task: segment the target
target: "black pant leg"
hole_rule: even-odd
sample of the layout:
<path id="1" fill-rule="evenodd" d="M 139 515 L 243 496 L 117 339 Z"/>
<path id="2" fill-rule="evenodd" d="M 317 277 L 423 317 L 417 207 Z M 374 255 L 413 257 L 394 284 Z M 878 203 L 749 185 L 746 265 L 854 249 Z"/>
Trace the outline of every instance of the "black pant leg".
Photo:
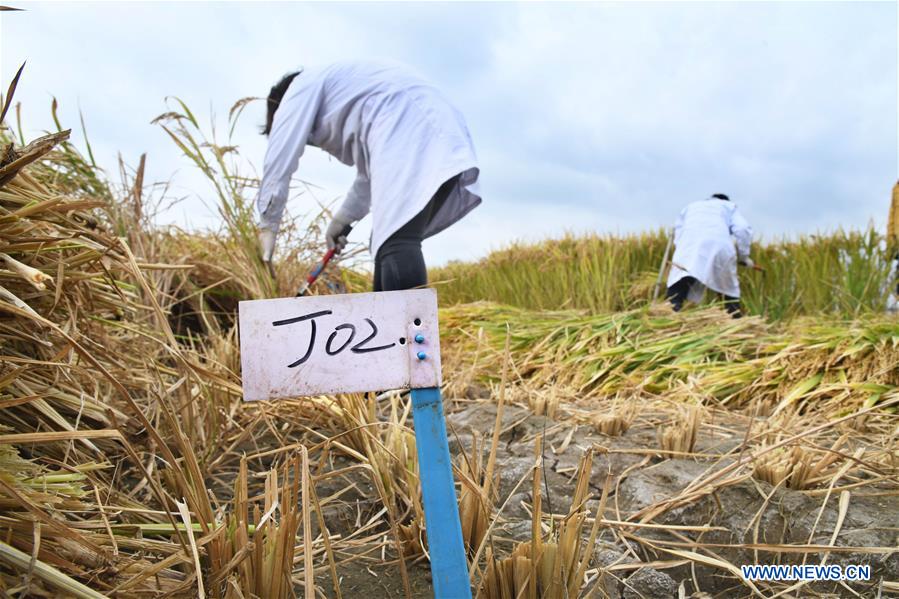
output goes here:
<path id="1" fill-rule="evenodd" d="M 741 304 L 739 298 L 725 295 L 723 297 L 725 310 L 734 318 L 738 318 L 742 317 L 742 311 Z"/>
<path id="2" fill-rule="evenodd" d="M 373 291 L 382 291 L 380 262 L 376 259 L 374 263 L 373 282 Z"/>
<path id="3" fill-rule="evenodd" d="M 687 276 L 682 278 L 669 287 L 666 292 L 666 297 L 673 307 L 674 311 L 680 311 L 687 298 L 691 287 L 696 281 L 695 277 Z"/>
<path id="4" fill-rule="evenodd" d="M 415 216 L 387 239 L 379 249 L 375 260 L 374 291 L 383 291 L 402 290 L 422 287 L 427 284 L 427 270 L 422 251 L 422 243 L 427 226 L 446 200 L 458 177 L 453 177 L 442 185 L 424 208 Z"/>
<path id="5" fill-rule="evenodd" d="M 374 291 L 387 291 L 411 289 L 427 285 L 427 271 L 421 248 L 421 241 L 416 241 L 412 239 L 396 239 L 391 242 L 386 242 L 379 250 L 375 268 L 377 275 L 375 281 Z"/>

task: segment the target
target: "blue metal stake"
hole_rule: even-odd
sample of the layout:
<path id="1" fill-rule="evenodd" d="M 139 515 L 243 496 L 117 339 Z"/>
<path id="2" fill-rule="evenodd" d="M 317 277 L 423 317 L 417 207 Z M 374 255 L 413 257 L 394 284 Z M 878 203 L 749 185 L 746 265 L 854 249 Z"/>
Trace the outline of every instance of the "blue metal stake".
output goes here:
<path id="1" fill-rule="evenodd" d="M 452 471 L 440 388 L 411 389 L 411 396 L 428 542 L 435 599 L 471 599 L 471 590 Z"/>

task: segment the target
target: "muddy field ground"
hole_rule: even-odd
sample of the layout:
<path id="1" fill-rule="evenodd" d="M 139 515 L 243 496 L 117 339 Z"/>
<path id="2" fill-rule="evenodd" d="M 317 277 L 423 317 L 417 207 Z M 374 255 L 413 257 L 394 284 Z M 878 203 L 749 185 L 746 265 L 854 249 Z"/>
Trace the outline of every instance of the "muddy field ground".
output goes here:
<path id="1" fill-rule="evenodd" d="M 795 586 L 783 596 L 802 597 L 893 596 L 881 582 L 899 580 L 899 553 L 894 551 L 899 537 L 899 496 L 895 479 L 864 474 L 847 489 L 837 490 L 832 485 L 803 491 L 773 485 L 749 475 L 729 476 L 704 486 L 693 487 L 740 461 L 753 428 L 763 421 L 721 410 L 703 410 L 693 450 L 674 456 L 660 450 L 660 430 L 677 418 L 678 410 L 657 400 L 633 400 L 635 417 L 625 432 L 612 436 L 564 417 L 538 416 L 518 405 L 505 405 L 497 449 L 497 511 L 488 541 L 498 554 L 508 555 L 517 544 L 531 539 L 534 496 L 531 485 L 537 462 L 541 467 L 540 491 L 544 514 L 556 514 L 556 521 L 570 511 L 579 461 L 587 450 L 595 452 L 590 479 L 592 494 L 586 509 L 594 515 L 605 484 L 610 486 L 600 533 L 591 546 L 593 558 L 583 596 L 633 599 L 675 597 L 750 597 L 754 591 L 728 569 L 754 563 L 870 565 L 871 581 L 865 584 L 818 583 Z M 488 387 L 470 387 L 468 397 L 448 400 L 451 450 L 458 463 L 470 456 L 474 444 L 486 453 L 483 441 L 491 438 L 498 406 Z M 405 597 L 403 584 L 384 542 L 356 550 L 359 555 L 338 568 L 343 596 Z M 317 490 L 324 495 L 354 487 L 324 511 L 331 535 L 350 535 L 378 505 L 370 499 L 374 491 L 366 476 L 349 476 Z M 414 597 L 430 594 L 430 574 L 425 559 L 409 560 L 409 578 Z M 598 413 L 611 409 L 610 402 L 592 401 L 592 408 Z M 817 546 L 819 550 L 785 552 L 786 546 Z M 317 582 L 329 597 L 327 576 L 320 575 Z M 539 440 L 544 450 L 535 461 L 534 447 Z M 552 518 L 545 518 L 544 529 L 549 535 Z M 338 461 L 333 467 L 347 466 L 348 461 Z M 578 412 L 592 409 L 583 404 Z"/>

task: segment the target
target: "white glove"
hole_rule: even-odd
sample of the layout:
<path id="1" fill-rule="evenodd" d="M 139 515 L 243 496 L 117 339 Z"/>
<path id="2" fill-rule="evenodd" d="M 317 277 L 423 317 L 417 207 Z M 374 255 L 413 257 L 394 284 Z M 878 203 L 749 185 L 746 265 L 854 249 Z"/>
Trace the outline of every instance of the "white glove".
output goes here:
<path id="1" fill-rule="evenodd" d="M 271 264 L 272 259 L 275 247 L 276 233 L 270 229 L 266 228 L 260 228 L 258 235 L 259 243 L 261 250 L 261 258 L 264 263 Z"/>
<path id="2" fill-rule="evenodd" d="M 335 253 L 339 254 L 345 247 L 347 243 L 346 229 L 351 223 L 337 214 L 328 226 L 325 235 L 328 249 L 335 249 Z"/>
<path id="3" fill-rule="evenodd" d="M 744 266 L 750 269 L 754 267 L 754 262 L 749 256 L 740 259 L 740 263 Z"/>

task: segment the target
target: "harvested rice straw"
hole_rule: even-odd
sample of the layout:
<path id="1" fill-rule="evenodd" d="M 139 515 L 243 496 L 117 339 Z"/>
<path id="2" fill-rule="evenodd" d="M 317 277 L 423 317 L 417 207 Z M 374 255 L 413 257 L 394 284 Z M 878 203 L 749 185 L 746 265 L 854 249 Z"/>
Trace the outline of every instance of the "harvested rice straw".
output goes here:
<path id="1" fill-rule="evenodd" d="M 610 436 L 619 436 L 625 433 L 630 427 L 636 415 L 633 402 L 619 396 L 614 399 L 608 409 L 594 415 L 591 422 L 595 430 L 600 433 Z"/>
<path id="2" fill-rule="evenodd" d="M 530 599 L 536 599 L 538 592 L 539 566 L 543 558 L 543 552 L 542 507 L 542 499 L 541 486 L 543 475 L 543 436 L 535 437 L 534 444 L 534 455 L 535 465 L 532 483 L 532 496 L 533 500 L 531 526 L 530 563 L 529 595 Z"/>
<path id="3" fill-rule="evenodd" d="M 45 563 L 5 543 L 0 540 L 0 559 L 10 565 L 33 573 L 59 591 L 83 599 L 104 599 L 106 595 L 97 592 L 66 575 Z"/>
<path id="4" fill-rule="evenodd" d="M 33 310 L 30 306 L 14 294 L 2 286 L 0 286 L 0 298 L 1 298 L 9 302 L 14 306 L 29 313 L 34 316 L 39 316 L 37 312 Z"/>
<path id="5" fill-rule="evenodd" d="M 770 452 L 764 452 L 767 446 L 763 444 L 760 448 L 761 455 L 753 462 L 753 476 L 774 486 L 784 485 L 788 488 L 796 490 L 803 490 L 811 488 L 831 479 L 831 475 L 825 471 L 841 459 L 839 448 L 848 440 L 848 435 L 844 435 L 835 441 L 830 450 L 823 456 L 814 459 L 820 453 L 805 448 L 797 443 L 791 446 L 782 447 Z"/>
<path id="6" fill-rule="evenodd" d="M 483 483 L 485 472 L 483 461 L 483 449 L 480 436 L 476 432 L 472 437 L 472 444 L 469 456 L 464 455 L 459 467 L 458 473 L 461 483 L 461 490 L 459 498 L 459 509 L 463 539 L 469 555 L 473 555 L 484 539 L 488 526 L 490 515 L 488 511 L 488 506 L 484 504 Z"/>
<path id="7" fill-rule="evenodd" d="M 586 568 L 593 556 L 601 512 L 597 512 L 591 532 L 585 536 L 584 525 L 588 516 L 586 505 L 590 498 L 589 483 L 593 460 L 593 450 L 588 450 L 579 463 L 574 494 L 569 512 L 550 533 L 550 539 L 543 540 L 543 514 L 541 508 L 541 473 L 538 459 L 534 468 L 533 485 L 534 501 L 532 515 L 532 539 L 515 545 L 509 557 L 499 559 L 489 547 L 486 555 L 487 567 L 476 594 L 478 599 L 503 599 L 511 597 L 540 597 L 546 599 L 564 599 L 578 596 L 585 579 Z M 609 487 L 607 483 L 599 503 L 599 509 L 603 510 Z M 535 440 L 535 454 L 543 455 L 540 438 Z"/>
<path id="8" fill-rule="evenodd" d="M 46 282 L 51 281 L 52 277 L 39 270 L 21 263 L 5 253 L 0 252 L 0 261 L 4 262 L 10 269 L 23 279 L 32 285 L 37 291 L 42 291 L 46 289 Z"/>
<path id="9" fill-rule="evenodd" d="M 660 429 L 658 439 L 663 455 L 675 456 L 693 453 L 701 423 L 701 414 L 699 406 L 690 406 L 680 411 L 673 424 Z"/>

